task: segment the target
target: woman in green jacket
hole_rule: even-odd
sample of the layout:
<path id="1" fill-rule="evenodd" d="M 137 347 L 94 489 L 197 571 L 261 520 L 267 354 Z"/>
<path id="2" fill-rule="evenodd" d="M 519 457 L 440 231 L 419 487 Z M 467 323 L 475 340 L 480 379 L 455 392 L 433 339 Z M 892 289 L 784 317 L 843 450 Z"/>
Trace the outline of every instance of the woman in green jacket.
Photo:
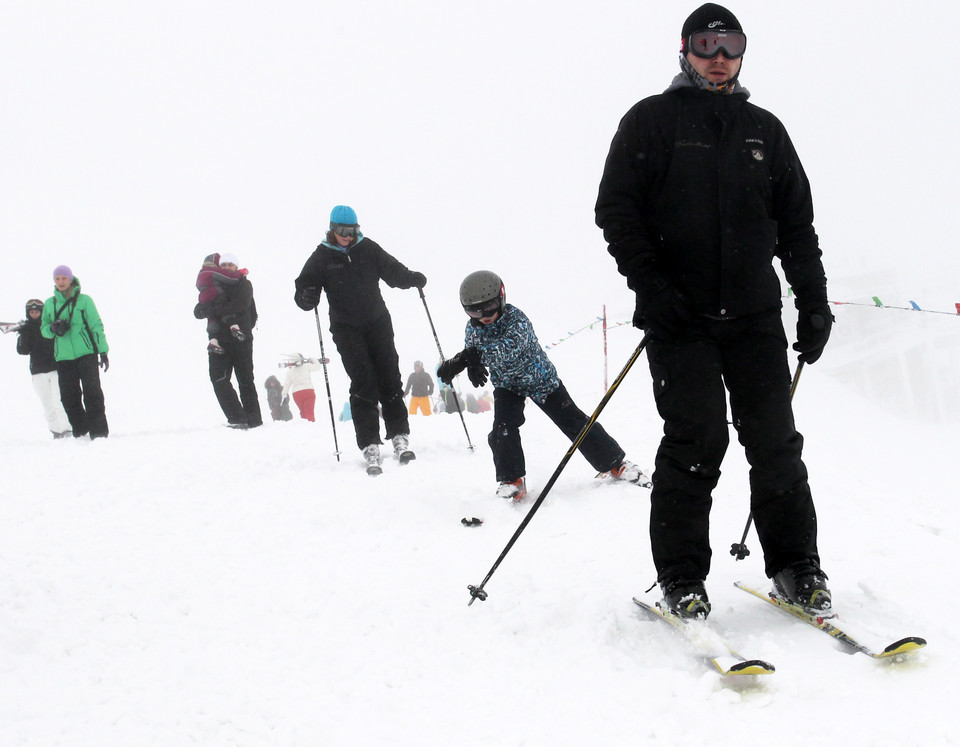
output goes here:
<path id="1" fill-rule="evenodd" d="M 107 437 L 109 431 L 105 411 L 104 398 L 100 383 L 98 364 L 106 372 L 109 366 L 108 354 L 109 350 L 101 319 L 92 298 L 80 292 L 80 283 L 67 265 L 61 265 L 53 270 L 55 293 L 44 304 L 41 321 L 41 335 L 54 340 L 54 353 L 57 364 L 61 401 L 72 427 L 74 438 L 89 434 L 90 438 Z"/>

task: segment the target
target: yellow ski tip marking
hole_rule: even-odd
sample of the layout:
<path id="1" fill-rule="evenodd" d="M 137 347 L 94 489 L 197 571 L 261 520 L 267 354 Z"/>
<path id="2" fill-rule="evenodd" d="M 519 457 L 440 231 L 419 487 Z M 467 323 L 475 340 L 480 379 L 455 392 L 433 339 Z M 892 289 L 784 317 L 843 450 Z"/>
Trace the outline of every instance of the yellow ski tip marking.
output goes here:
<path id="1" fill-rule="evenodd" d="M 926 640 L 919 637 L 909 637 L 893 643 L 888 646 L 879 654 L 878 658 L 887 658 L 912 652 L 922 648 L 926 646 Z"/>

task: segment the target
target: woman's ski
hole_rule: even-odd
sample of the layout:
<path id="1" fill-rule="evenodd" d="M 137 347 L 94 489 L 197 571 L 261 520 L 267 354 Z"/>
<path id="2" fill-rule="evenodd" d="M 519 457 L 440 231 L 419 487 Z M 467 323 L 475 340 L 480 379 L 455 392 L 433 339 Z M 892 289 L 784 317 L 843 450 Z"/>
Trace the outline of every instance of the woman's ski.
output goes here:
<path id="1" fill-rule="evenodd" d="M 789 601 L 773 592 L 765 593 L 740 582 L 734 582 L 737 587 L 756 597 L 769 603 L 786 613 L 826 633 L 844 645 L 851 653 L 859 652 L 876 659 L 886 659 L 910 654 L 926 646 L 926 640 L 919 637 L 908 637 L 897 640 L 877 652 L 858 641 L 834 624 L 836 617 L 828 617 L 808 612 L 804 608 Z"/>

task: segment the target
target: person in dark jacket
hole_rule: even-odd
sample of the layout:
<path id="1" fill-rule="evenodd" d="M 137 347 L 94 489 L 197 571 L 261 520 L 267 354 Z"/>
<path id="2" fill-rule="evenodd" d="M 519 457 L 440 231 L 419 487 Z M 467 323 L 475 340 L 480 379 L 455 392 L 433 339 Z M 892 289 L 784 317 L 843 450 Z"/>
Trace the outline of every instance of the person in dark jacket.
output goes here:
<path id="1" fill-rule="evenodd" d="M 409 415 L 414 415 L 419 411 L 426 416 L 431 415 L 430 398 L 434 391 L 433 378 L 424 369 L 422 361 L 414 361 L 414 371 L 409 376 L 404 392 L 404 396 L 411 395 L 408 412 Z"/>
<path id="2" fill-rule="evenodd" d="M 101 318 L 92 298 L 81 292 L 80 282 L 67 265 L 60 265 L 53 270 L 54 295 L 45 301 L 41 319 L 41 333 L 45 338 L 53 340 L 61 402 L 69 420 L 74 437 L 104 438 L 109 435 L 109 427 L 105 411 L 105 400 L 100 381 L 100 368 L 106 373 L 109 368 L 109 349 Z"/>
<path id="3" fill-rule="evenodd" d="M 623 117 L 608 154 L 596 204 L 596 218 L 620 272 L 636 295 L 635 325 L 648 332 L 647 352 L 657 407 L 665 426 L 656 460 L 650 521 L 653 556 L 666 603 L 681 615 L 706 617 L 710 609 L 704 583 L 710 567 L 709 510 L 728 441 L 726 395 L 729 391 L 733 423 L 750 465 L 751 508 L 764 554 L 765 570 L 781 596 L 821 613 L 831 609 L 831 597 L 819 559 L 816 516 L 791 405 L 787 342 L 781 319 L 781 288 L 771 261 L 777 257 L 794 292 L 798 314 L 796 349 L 801 363 L 812 364 L 822 355 L 832 324 L 809 183 L 785 128 L 774 115 L 748 102 L 749 93 L 738 80 L 747 40 L 739 22 L 728 9 L 708 2 L 689 16 L 682 28 L 680 73 L 664 93 L 640 101 Z"/>
<path id="4" fill-rule="evenodd" d="M 218 339 L 221 352 L 208 348 L 209 375 L 219 404 L 230 426 L 239 429 L 255 428 L 262 425 L 262 416 L 254 378 L 253 355 L 253 329 L 258 319 L 252 286 L 248 278 L 246 269 L 239 270 L 239 261 L 235 254 L 225 253 L 220 256 L 220 267 L 229 272 L 241 271 L 242 277 L 234 284 L 223 287 L 210 306 L 198 304 L 194 312 L 197 318 L 217 317 L 223 330 Z M 237 381 L 237 390 L 231 382 L 231 378 L 235 373 Z"/>
<path id="5" fill-rule="evenodd" d="M 360 231 L 356 212 L 350 206 L 338 205 L 332 209 L 327 236 L 307 260 L 295 282 L 295 302 L 302 310 L 311 311 L 317 307 L 322 291 L 326 291 L 329 306 L 330 330 L 350 381 L 350 402 L 357 444 L 362 451 L 369 474 L 379 474 L 381 461 L 379 447 L 381 443 L 378 410 L 382 409 L 387 439 L 391 441 L 395 455 L 403 464 L 416 457 L 410 449 L 408 416 L 403 400 L 403 388 L 391 317 L 382 297 L 379 284 L 382 279 L 391 287 L 404 289 L 425 287 L 426 279 L 422 273 L 410 270 Z"/>
<path id="6" fill-rule="evenodd" d="M 33 386 L 41 402 L 48 427 L 55 439 L 66 437 L 72 435 L 71 427 L 61 402 L 56 360 L 54 353 L 54 341 L 41 335 L 41 316 L 43 308 L 43 301 L 36 299 L 29 299 L 25 306 L 26 318 L 19 330 L 16 346 L 18 354 L 29 356 L 29 368 L 32 378 Z"/>
<path id="7" fill-rule="evenodd" d="M 272 420 L 289 421 L 293 418 L 289 405 L 288 398 L 282 395 L 283 386 L 276 376 L 272 375 L 265 380 L 264 387 L 267 392 L 268 405 L 271 413 Z"/>

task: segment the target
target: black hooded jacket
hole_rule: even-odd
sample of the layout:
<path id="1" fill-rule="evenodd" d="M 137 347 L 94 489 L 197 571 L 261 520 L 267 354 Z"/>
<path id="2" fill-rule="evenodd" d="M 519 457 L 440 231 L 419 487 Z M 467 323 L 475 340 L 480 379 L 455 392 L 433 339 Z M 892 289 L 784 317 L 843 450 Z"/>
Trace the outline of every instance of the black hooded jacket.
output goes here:
<path id="1" fill-rule="evenodd" d="M 785 128 L 774 115 L 746 101 L 749 94 L 741 87 L 726 95 L 700 90 L 679 76 L 665 93 L 640 101 L 623 117 L 607 157 L 596 206 L 596 218 L 620 271 L 634 290 L 643 288 L 645 276 L 659 275 L 679 289 L 697 312 L 719 318 L 733 318 L 781 307 L 781 287 L 771 262 L 776 255 L 800 303 L 826 300 L 826 284 L 817 237 L 813 227 L 813 209 L 809 184 Z"/>

